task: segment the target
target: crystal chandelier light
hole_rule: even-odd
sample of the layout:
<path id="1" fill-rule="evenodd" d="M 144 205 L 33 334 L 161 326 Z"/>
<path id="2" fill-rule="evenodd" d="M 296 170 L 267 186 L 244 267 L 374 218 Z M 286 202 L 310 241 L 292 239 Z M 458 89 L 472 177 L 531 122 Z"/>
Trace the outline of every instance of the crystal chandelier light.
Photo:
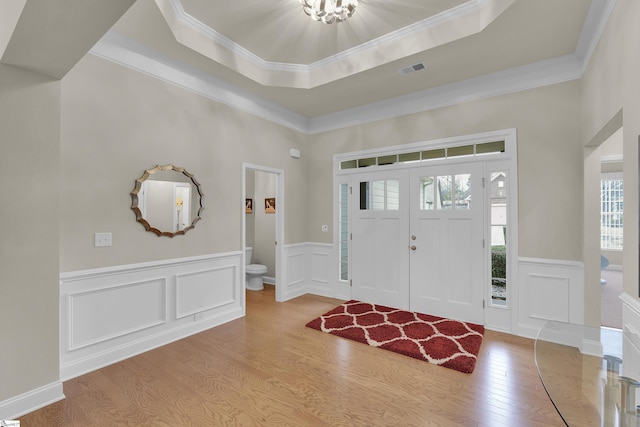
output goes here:
<path id="1" fill-rule="evenodd" d="M 359 0 L 299 0 L 303 7 L 304 12 L 314 20 L 316 21 L 320 21 L 326 24 L 331 24 L 335 22 L 342 22 L 353 15 Z"/>

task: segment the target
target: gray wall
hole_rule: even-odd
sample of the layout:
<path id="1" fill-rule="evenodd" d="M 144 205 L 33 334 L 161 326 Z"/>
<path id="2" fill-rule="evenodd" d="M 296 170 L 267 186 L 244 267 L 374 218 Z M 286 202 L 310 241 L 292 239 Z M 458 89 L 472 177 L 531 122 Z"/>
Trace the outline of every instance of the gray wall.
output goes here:
<path id="1" fill-rule="evenodd" d="M 582 148 L 577 130 L 580 126 L 578 105 L 580 100 L 579 82 L 575 81 L 452 106 L 313 136 L 309 149 L 314 162 L 311 166 L 309 192 L 315 196 L 310 201 L 310 240 L 329 243 L 332 235 L 320 232 L 320 224 L 331 224 L 332 191 L 328 184 L 332 179 L 332 158 L 333 154 L 489 131 L 517 127 L 519 190 L 519 256 L 568 260 L 580 260 L 582 256 Z"/>
<path id="2" fill-rule="evenodd" d="M 585 194 L 593 194 L 593 189 L 586 186 L 598 184 L 592 177 L 600 174 L 600 149 L 585 146 L 602 143 L 617 127 L 619 120 L 624 124 L 623 145 L 625 193 L 624 216 L 626 220 L 624 229 L 623 278 L 625 292 L 638 299 L 638 156 L 638 136 L 640 132 L 640 96 L 640 57 L 637 53 L 637 42 L 640 38 L 640 28 L 637 24 L 637 18 L 640 14 L 640 2 L 624 0 L 618 1 L 581 82 L 581 132 L 585 161 Z M 592 323 L 599 322 L 599 262 L 600 256 L 598 227 L 593 225 L 599 223 L 599 216 L 593 208 L 599 200 L 585 199 L 586 224 L 583 237 L 586 286 L 586 307 L 592 309 L 587 320 Z M 610 129 L 611 122 L 615 124 L 614 129 Z"/>
<path id="3" fill-rule="evenodd" d="M 287 196 L 285 237 L 286 243 L 306 242 L 305 203 L 294 202 L 306 198 L 304 163 L 289 158 L 289 148 L 303 149 L 304 135 L 276 125 L 115 64 L 88 55 L 63 79 L 61 162 L 60 268 L 62 272 L 239 250 L 242 246 L 241 221 L 244 214 L 242 195 L 242 163 L 247 162 L 285 170 Z M 135 180 L 148 168 L 169 163 L 186 168 L 200 183 L 205 196 L 205 206 L 200 223 L 185 235 L 172 238 L 159 237 L 147 231 L 135 220 L 130 195 Z M 113 232 L 113 247 L 93 248 L 94 232 Z"/>
<path id="4" fill-rule="evenodd" d="M 0 236 L 0 270 L 1 274 L 0 293 L 0 340 L 2 347 L 0 354 L 0 401 L 55 382 L 59 376 L 58 312 L 59 278 L 58 272 L 59 234 L 59 192 L 60 84 L 40 75 L 0 64 L 0 179 L 3 184 L 0 188 Z"/>

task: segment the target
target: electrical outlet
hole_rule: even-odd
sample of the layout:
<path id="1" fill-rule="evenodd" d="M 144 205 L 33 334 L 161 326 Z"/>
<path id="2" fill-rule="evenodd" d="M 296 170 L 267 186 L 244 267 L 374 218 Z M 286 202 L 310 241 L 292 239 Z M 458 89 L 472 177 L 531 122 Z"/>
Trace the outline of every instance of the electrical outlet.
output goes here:
<path id="1" fill-rule="evenodd" d="M 95 247 L 108 247 L 112 246 L 112 233 L 108 232 L 104 232 L 106 233 L 95 233 L 95 238 L 94 243 Z"/>

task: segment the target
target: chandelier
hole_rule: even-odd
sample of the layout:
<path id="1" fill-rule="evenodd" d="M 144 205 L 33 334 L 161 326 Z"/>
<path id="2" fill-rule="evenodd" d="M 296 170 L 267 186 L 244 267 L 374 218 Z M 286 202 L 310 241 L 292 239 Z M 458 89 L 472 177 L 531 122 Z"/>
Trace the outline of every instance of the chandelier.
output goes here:
<path id="1" fill-rule="evenodd" d="M 314 20 L 316 21 L 320 21 L 326 24 L 331 24 L 335 22 L 342 22 L 353 15 L 358 4 L 358 0 L 299 0 L 303 7 L 304 12 Z"/>

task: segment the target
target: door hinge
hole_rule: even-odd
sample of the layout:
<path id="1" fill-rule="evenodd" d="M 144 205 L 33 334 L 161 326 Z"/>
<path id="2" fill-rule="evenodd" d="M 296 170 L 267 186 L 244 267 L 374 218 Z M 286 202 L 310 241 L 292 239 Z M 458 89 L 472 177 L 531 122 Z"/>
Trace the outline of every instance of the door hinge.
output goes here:
<path id="1" fill-rule="evenodd" d="M 349 279 L 349 286 L 352 287 L 352 279 Z"/>
<path id="2" fill-rule="evenodd" d="M 483 177 L 482 180 L 482 185 L 484 189 L 486 186 L 486 178 Z"/>
<path id="3" fill-rule="evenodd" d="M 482 307 L 484 310 L 485 306 L 485 301 L 483 298 L 482 303 Z"/>
<path id="4" fill-rule="evenodd" d="M 485 244 L 486 244 L 484 237 L 482 240 L 482 247 L 485 248 Z"/>
<path id="5" fill-rule="evenodd" d="M 349 194 L 352 194 L 352 187 L 349 187 Z"/>
<path id="6" fill-rule="evenodd" d="M 352 233 L 349 234 L 349 239 L 352 240 Z"/>

